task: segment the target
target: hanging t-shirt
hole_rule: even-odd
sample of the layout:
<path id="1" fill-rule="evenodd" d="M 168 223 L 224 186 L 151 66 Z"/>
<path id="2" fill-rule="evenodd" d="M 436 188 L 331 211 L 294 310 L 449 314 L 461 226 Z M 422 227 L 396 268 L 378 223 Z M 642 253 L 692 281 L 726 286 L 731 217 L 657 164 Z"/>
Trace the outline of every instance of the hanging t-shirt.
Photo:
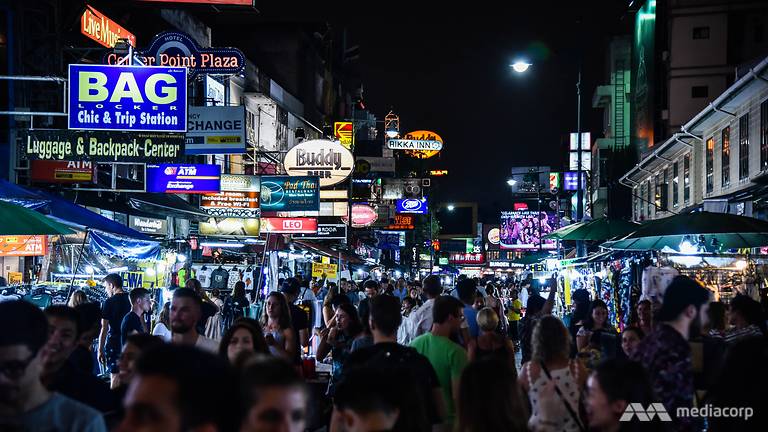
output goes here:
<path id="1" fill-rule="evenodd" d="M 219 267 L 211 272 L 211 276 L 210 289 L 226 289 L 228 286 L 228 281 L 230 274 L 225 268 Z"/>
<path id="2" fill-rule="evenodd" d="M 183 268 L 178 271 L 178 285 L 180 288 L 184 288 L 188 279 L 187 271 L 186 268 Z"/>
<path id="3" fill-rule="evenodd" d="M 227 286 L 228 289 L 234 289 L 234 285 L 238 282 L 242 280 L 242 278 L 243 274 L 241 270 L 232 268 L 233 269 L 229 271 L 229 276 Z"/>
<path id="4" fill-rule="evenodd" d="M 196 273 L 197 278 L 201 284 L 203 288 L 210 288 L 212 270 L 206 266 L 205 269 L 198 269 Z"/>

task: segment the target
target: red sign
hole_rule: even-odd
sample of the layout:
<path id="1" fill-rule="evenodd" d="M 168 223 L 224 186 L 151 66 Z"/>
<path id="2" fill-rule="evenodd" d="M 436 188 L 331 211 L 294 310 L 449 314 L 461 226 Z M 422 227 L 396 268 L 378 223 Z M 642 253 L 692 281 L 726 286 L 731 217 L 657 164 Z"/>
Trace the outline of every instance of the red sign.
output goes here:
<path id="1" fill-rule="evenodd" d="M 46 253 L 46 249 L 47 245 L 46 236 L 38 236 L 19 235 L 15 236 L 0 236 L 0 257 L 11 256 L 44 256 Z"/>
<path id="2" fill-rule="evenodd" d="M 415 218 L 411 215 L 396 215 L 394 219 L 394 223 L 386 227 L 386 229 L 391 230 L 410 230 L 414 229 L 414 221 L 412 220 Z"/>
<path id="3" fill-rule="evenodd" d="M 525 203 L 514 203 L 514 209 L 515 211 L 524 210 L 528 210 L 528 205 Z"/>
<path id="4" fill-rule="evenodd" d="M 261 218 L 261 232 L 276 233 L 292 234 L 296 233 L 313 234 L 317 232 L 317 218 L 270 218 Z"/>
<path id="5" fill-rule="evenodd" d="M 89 161 L 63 161 L 33 160 L 31 163 L 31 179 L 36 182 L 59 183 L 91 183 L 95 181 L 95 173 L 96 163 Z"/>
<path id="6" fill-rule="evenodd" d="M 128 38 L 132 46 L 136 47 L 136 37 L 125 29 L 89 5 L 87 5 L 86 9 L 81 18 L 81 33 L 85 35 L 91 39 L 108 48 L 113 48 L 119 38 Z"/>
<path id="7" fill-rule="evenodd" d="M 370 226 L 378 219 L 378 212 L 370 206 L 362 204 L 354 204 L 352 207 L 352 228 L 360 228 Z M 346 215 L 341 217 L 342 222 L 348 225 L 348 218 Z"/>
<path id="8" fill-rule="evenodd" d="M 248 6 L 252 6 L 255 0 L 137 0 L 145 2 L 166 3 L 195 3 L 200 4 L 223 5 L 231 5 Z"/>
<path id="9" fill-rule="evenodd" d="M 449 257 L 449 263 L 456 264 L 484 264 L 485 261 L 483 253 L 452 253 Z"/>

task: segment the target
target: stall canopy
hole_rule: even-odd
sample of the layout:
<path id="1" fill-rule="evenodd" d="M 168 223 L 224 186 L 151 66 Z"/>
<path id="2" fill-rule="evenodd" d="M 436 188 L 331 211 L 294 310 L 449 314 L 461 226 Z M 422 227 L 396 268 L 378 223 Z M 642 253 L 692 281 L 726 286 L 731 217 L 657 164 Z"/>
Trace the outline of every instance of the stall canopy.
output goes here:
<path id="1" fill-rule="evenodd" d="M 349 264 L 360 264 L 365 262 L 360 258 L 343 251 L 341 253 L 326 246 L 319 243 L 307 241 L 296 241 L 293 242 L 314 252 L 331 258 L 338 259 L 341 254 L 341 260 Z"/>
<path id="2" fill-rule="evenodd" d="M 562 240 L 580 240 L 601 241 L 627 235 L 638 229 L 640 224 L 619 219 L 607 218 L 603 217 L 586 222 L 572 225 L 561 229 L 547 236 L 549 238 L 554 238 Z"/>
<path id="3" fill-rule="evenodd" d="M 66 226 L 51 219 L 33 210 L 28 209 L 22 206 L 0 200 L 0 235 L 44 235 L 71 234 L 75 232 Z"/>
<path id="4" fill-rule="evenodd" d="M 142 240 L 151 240 L 149 237 L 128 227 L 113 221 L 57 196 L 41 191 L 19 186 L 4 180 L 0 180 L 0 200 L 6 201 L 32 209 L 49 216 L 62 223 L 80 230 L 96 230 Z"/>
<path id="5" fill-rule="evenodd" d="M 72 197 L 74 202 L 81 205 L 90 206 L 127 214 L 146 217 L 164 217 L 168 216 L 198 221 L 203 221 L 209 219 L 209 215 L 178 196 L 171 194 L 147 193 L 108 193 L 88 191 L 90 192 L 80 192 Z"/>

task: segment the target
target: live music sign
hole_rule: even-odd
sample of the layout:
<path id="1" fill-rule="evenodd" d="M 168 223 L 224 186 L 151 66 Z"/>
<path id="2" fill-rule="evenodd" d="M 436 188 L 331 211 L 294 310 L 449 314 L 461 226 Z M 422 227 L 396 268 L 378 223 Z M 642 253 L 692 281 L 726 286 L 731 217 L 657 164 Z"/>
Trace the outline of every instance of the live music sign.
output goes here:
<path id="1" fill-rule="evenodd" d="M 313 234 L 317 232 L 317 218 L 276 218 L 270 217 L 261 219 L 261 232 L 285 234 Z"/>
<path id="2" fill-rule="evenodd" d="M 125 38 L 129 40 L 132 46 L 136 47 L 136 37 L 131 33 L 88 4 L 81 18 L 81 33 L 100 44 L 108 48 L 113 48 L 118 39 Z"/>

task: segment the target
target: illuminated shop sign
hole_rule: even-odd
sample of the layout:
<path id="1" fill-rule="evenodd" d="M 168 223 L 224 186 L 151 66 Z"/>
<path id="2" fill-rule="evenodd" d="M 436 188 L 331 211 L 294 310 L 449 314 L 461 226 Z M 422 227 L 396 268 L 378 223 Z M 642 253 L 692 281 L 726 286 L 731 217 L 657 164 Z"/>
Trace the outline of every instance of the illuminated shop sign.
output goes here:
<path id="1" fill-rule="evenodd" d="M 187 124 L 187 77 L 185 68 L 129 66 L 82 65 L 73 64 L 69 66 L 69 100 L 68 129 L 142 131 L 165 132 L 185 132 Z"/>
<path id="2" fill-rule="evenodd" d="M 123 38 L 129 40 L 132 46 L 136 47 L 136 37 L 131 33 L 109 18 L 88 4 L 81 18 L 81 33 L 100 44 L 108 48 L 113 48 L 118 39 Z"/>
<path id="3" fill-rule="evenodd" d="M 115 131 L 57 130 L 35 129 L 37 130 L 18 130 L 21 138 L 19 153 L 23 159 L 39 160 L 80 161 L 84 160 L 104 162 L 153 162 L 176 161 L 184 155 L 184 139 L 182 134 L 171 134 L 142 132 L 134 133 Z"/>
<path id="4" fill-rule="evenodd" d="M 287 152 L 284 159 L 284 166 L 287 173 L 292 176 L 318 176 L 321 187 L 334 185 L 346 179 L 351 173 L 354 166 L 354 158 L 351 152 L 341 144 L 326 140 L 309 140 L 296 145 Z"/>
<path id="5" fill-rule="evenodd" d="M 165 193 L 193 194 L 214 193 L 220 191 L 220 166 L 216 165 L 186 164 L 187 165 L 175 164 L 163 164 L 159 165 L 146 165 L 146 192 Z"/>

